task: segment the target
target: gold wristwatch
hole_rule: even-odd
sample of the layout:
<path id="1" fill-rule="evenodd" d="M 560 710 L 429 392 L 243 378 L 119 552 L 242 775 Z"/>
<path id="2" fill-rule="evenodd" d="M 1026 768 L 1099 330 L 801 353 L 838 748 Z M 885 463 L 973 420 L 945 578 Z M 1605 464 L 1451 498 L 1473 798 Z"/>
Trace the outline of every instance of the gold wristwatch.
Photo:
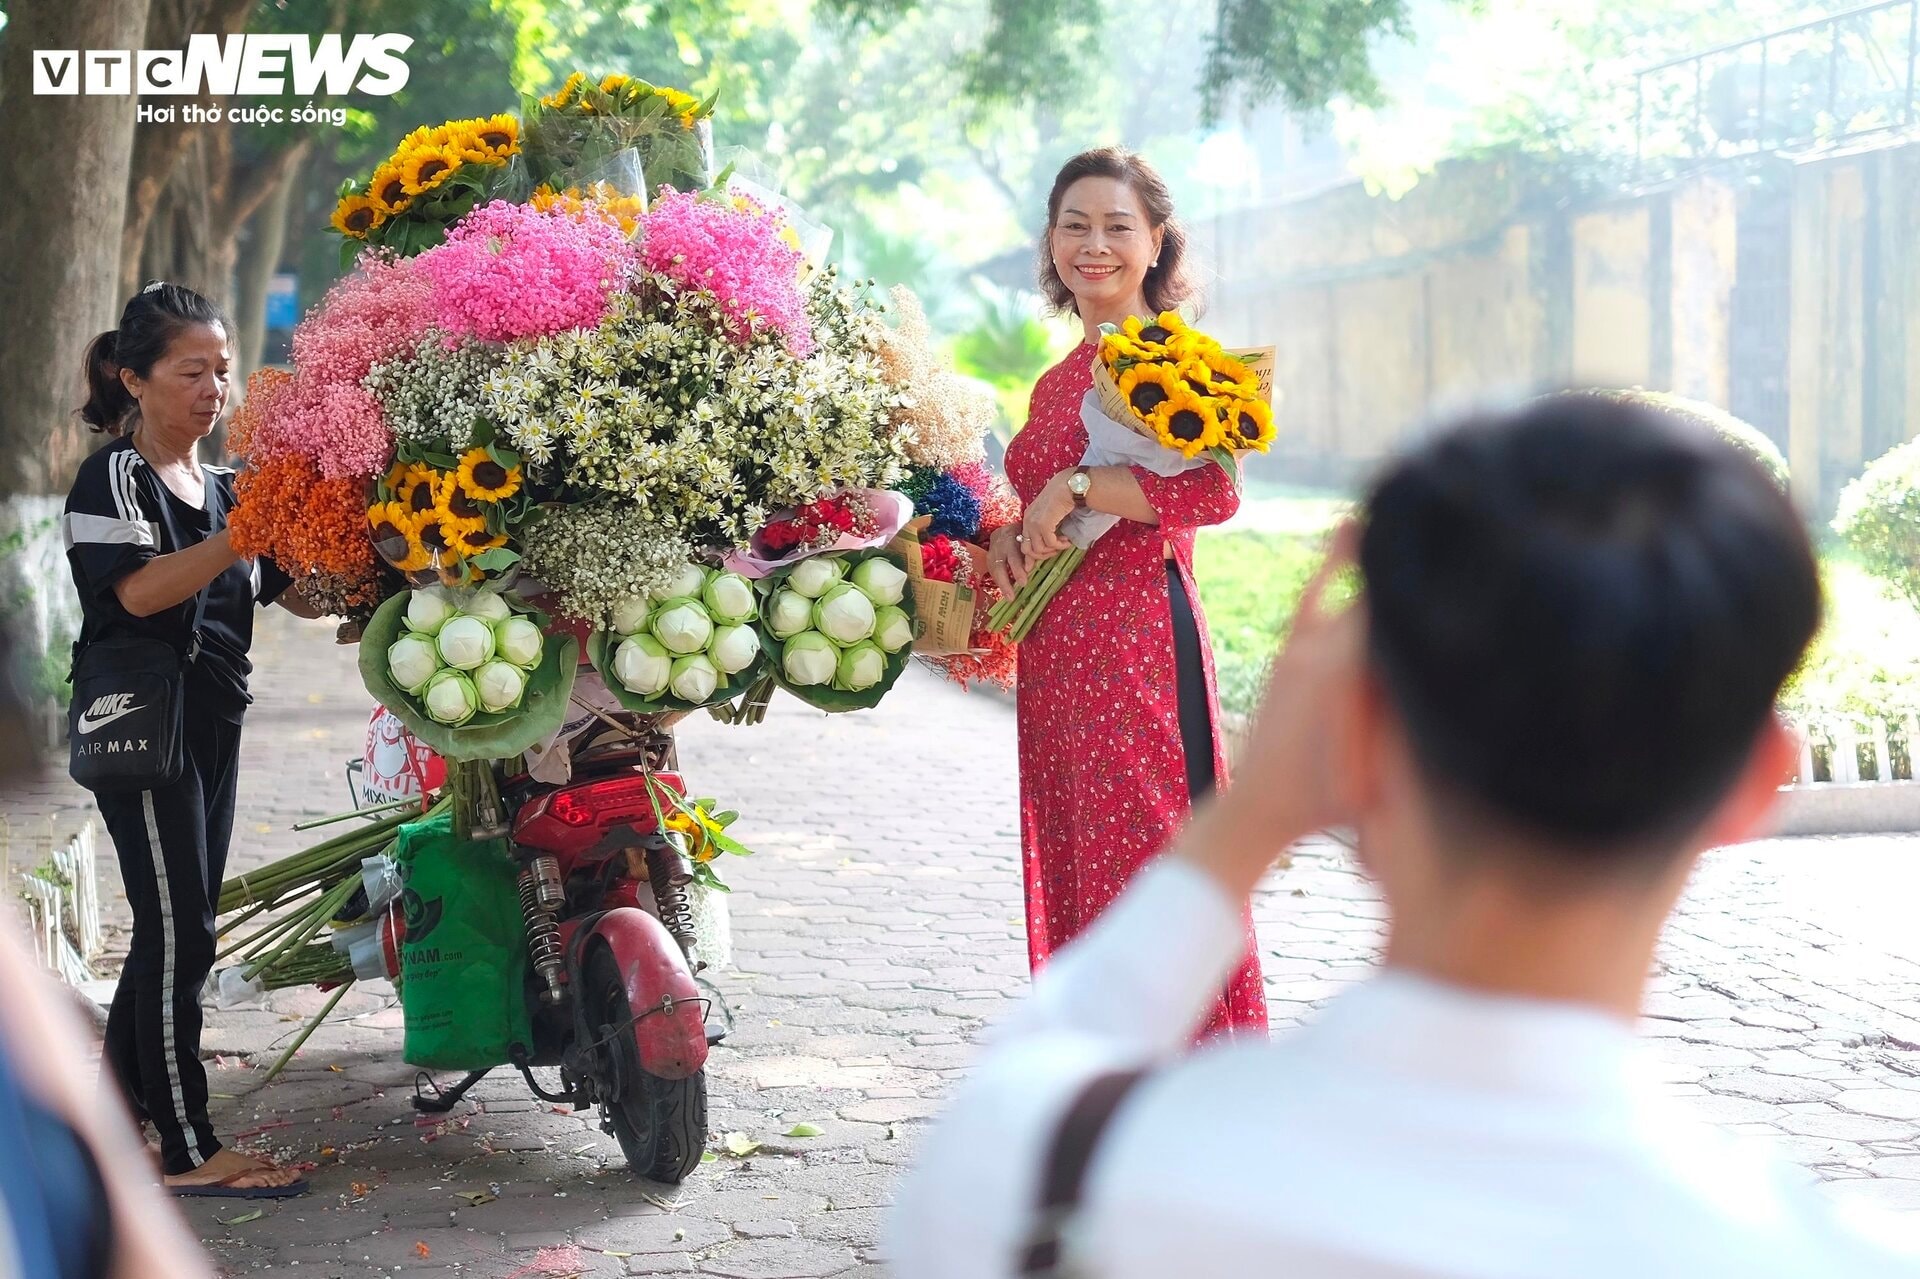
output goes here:
<path id="1" fill-rule="evenodd" d="M 1067 488 L 1073 498 L 1075 508 L 1082 510 L 1087 508 L 1087 499 L 1092 483 L 1089 469 L 1084 465 L 1075 468 L 1067 482 Z"/>

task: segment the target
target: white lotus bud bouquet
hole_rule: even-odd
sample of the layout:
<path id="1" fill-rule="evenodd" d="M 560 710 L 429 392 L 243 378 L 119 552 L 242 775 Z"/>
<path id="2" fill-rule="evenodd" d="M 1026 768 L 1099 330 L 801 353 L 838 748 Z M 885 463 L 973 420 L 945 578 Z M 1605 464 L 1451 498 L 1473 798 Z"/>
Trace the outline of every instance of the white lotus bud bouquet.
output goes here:
<path id="1" fill-rule="evenodd" d="M 630 709 L 643 712 L 695 709 L 730 702 L 744 693 L 760 678 L 764 660 L 758 617 L 758 597 L 751 582 L 739 574 L 687 562 L 649 595 L 624 597 L 613 608 L 607 625 L 589 640 L 589 655 L 613 694 Z"/>
<path id="2" fill-rule="evenodd" d="M 812 556 L 760 580 L 761 617 L 772 678 L 782 687 L 821 710 L 840 711 L 866 708 L 878 703 L 904 667 L 915 635 L 907 572 L 899 557 L 883 550 Z"/>
<path id="3" fill-rule="evenodd" d="M 385 651 L 386 672 L 393 686 L 411 698 L 432 721 L 452 728 L 467 725 L 476 715 L 505 716 L 521 708 L 531 675 L 545 659 L 547 640 L 536 617 L 516 610 L 503 595 L 485 590 L 459 591 L 436 585 L 417 589 L 407 596 L 402 634 Z"/>

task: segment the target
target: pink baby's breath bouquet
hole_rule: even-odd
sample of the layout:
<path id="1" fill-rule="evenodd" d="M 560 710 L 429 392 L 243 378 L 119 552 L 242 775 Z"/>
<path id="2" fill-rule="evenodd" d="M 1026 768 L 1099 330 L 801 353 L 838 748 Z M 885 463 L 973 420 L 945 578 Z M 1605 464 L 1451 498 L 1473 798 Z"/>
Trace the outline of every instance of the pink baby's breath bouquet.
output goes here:
<path id="1" fill-rule="evenodd" d="M 711 197 L 672 193 L 659 200 L 644 218 L 641 260 L 645 268 L 682 286 L 710 293 L 718 302 L 732 336 L 744 337 L 763 324 L 782 335 L 793 353 L 804 357 L 814 349 L 802 278 L 807 263 L 795 237 L 778 216 L 746 197 Z"/>
<path id="2" fill-rule="evenodd" d="M 431 284 L 437 324 L 447 333 L 498 342 L 594 326 L 604 317 L 610 295 L 624 286 L 635 258 L 631 242 L 615 220 L 559 208 L 543 210 L 496 201 L 470 213 L 449 232 L 446 242 L 416 259 L 418 272 Z"/>

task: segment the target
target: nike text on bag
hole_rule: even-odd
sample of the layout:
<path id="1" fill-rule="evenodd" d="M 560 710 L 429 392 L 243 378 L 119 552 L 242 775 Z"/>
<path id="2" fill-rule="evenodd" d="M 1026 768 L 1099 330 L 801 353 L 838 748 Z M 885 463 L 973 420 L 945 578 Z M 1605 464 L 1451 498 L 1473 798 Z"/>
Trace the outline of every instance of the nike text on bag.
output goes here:
<path id="1" fill-rule="evenodd" d="M 86 646 L 73 667 L 73 697 L 69 712 L 71 777 L 80 785 L 94 792 L 146 790 L 168 785 L 179 779 L 185 762 L 182 736 L 183 666 L 181 655 L 172 644 L 152 639 L 99 640 Z"/>

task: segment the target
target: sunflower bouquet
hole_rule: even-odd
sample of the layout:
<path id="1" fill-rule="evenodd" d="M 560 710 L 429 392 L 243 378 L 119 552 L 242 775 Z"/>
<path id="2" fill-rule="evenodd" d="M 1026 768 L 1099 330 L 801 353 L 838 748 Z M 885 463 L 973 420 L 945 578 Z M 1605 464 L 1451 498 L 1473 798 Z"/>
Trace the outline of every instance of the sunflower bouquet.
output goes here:
<path id="1" fill-rule="evenodd" d="M 374 483 L 365 515 L 373 548 L 383 561 L 417 586 L 435 581 L 450 587 L 475 586 L 514 575 L 521 558 L 517 534 L 540 513 L 527 488 L 521 455 L 492 438 L 491 429 L 483 423 L 473 445 L 457 456 L 402 443 L 391 468 Z"/>
<path id="2" fill-rule="evenodd" d="M 405 258 L 440 243 L 448 227 L 471 210 L 494 188 L 509 160 L 520 152 L 520 123 L 510 113 L 416 128 L 363 182 L 349 181 L 342 187 L 331 226 L 344 237 L 343 259 L 349 263 L 366 246 L 384 247 Z"/>
<path id="3" fill-rule="evenodd" d="M 1151 321 L 1131 316 L 1122 327 L 1103 326 L 1094 389 L 1102 414 L 1190 460 L 1204 454 L 1231 472 L 1234 454 L 1250 451 L 1267 452 L 1275 434 L 1271 404 L 1271 353 L 1266 351 L 1228 352 L 1217 340 L 1188 326 L 1177 313 L 1166 311 Z"/>
<path id="4" fill-rule="evenodd" d="M 1089 442 L 1081 463 L 1088 466 L 1133 465 L 1165 477 L 1212 463 L 1239 482 L 1238 457 L 1247 451 L 1267 452 L 1275 434 L 1271 405 L 1271 350 L 1229 352 L 1215 339 L 1188 326 L 1177 313 L 1167 311 L 1149 320 L 1131 316 L 1122 326 L 1103 325 L 1093 386 L 1081 408 Z M 1117 516 L 1090 510 L 1075 510 L 1060 527 L 1072 548 L 1043 562 L 1025 584 L 990 610 L 988 626 L 1016 644 L 1026 637 L 1051 600 L 1071 577 L 1093 543 L 1119 522 Z"/>
<path id="5" fill-rule="evenodd" d="M 685 192 L 700 192 L 711 184 L 711 118 L 718 95 L 699 100 L 684 91 L 616 73 L 596 80 L 577 70 L 553 93 L 526 105 L 525 163 L 530 181 L 562 190 L 605 175 L 627 151 L 637 157 L 642 191 L 656 191 L 664 186 Z"/>

